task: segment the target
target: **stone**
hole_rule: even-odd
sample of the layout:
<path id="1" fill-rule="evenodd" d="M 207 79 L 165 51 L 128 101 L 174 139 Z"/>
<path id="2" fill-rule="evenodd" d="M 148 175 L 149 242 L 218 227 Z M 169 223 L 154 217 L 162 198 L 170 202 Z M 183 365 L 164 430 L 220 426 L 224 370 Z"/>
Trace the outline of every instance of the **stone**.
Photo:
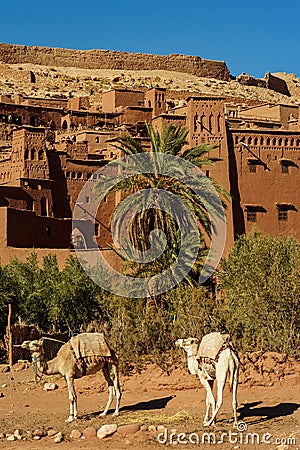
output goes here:
<path id="1" fill-rule="evenodd" d="M 58 387 L 58 385 L 54 383 L 45 382 L 44 385 L 43 390 L 48 391 L 52 391 L 57 389 Z"/>
<path id="2" fill-rule="evenodd" d="M 33 440 L 40 440 L 41 438 L 42 437 L 38 435 L 34 435 L 36 436 L 33 436 Z"/>
<path id="3" fill-rule="evenodd" d="M 14 433 L 14 436 L 19 440 L 23 439 L 22 438 L 21 433 L 20 435 L 20 430 L 16 429 Z"/>
<path id="4" fill-rule="evenodd" d="M 152 425 L 149 425 L 148 427 L 148 431 L 151 432 L 156 432 L 157 430 L 156 426 Z"/>
<path id="5" fill-rule="evenodd" d="M 127 425 L 119 426 L 117 430 L 117 434 L 120 435 L 125 436 L 129 434 L 133 434 L 140 430 L 140 425 L 138 424 L 129 424 Z"/>
<path id="6" fill-rule="evenodd" d="M 0 439 L 4 439 L 5 438 L 5 434 L 1 432 L 0 435 Z"/>
<path id="7" fill-rule="evenodd" d="M 159 425 L 158 427 L 157 425 L 157 431 L 160 432 L 165 432 L 165 427 L 163 425 Z"/>
<path id="8" fill-rule="evenodd" d="M 88 440 L 95 438 L 97 436 L 97 432 L 95 428 L 93 427 L 87 427 L 87 428 L 83 430 L 83 437 Z"/>
<path id="9" fill-rule="evenodd" d="M 52 437 L 56 435 L 57 433 L 58 435 L 58 431 L 57 431 L 53 429 L 49 429 L 47 433 L 47 436 Z"/>
<path id="10" fill-rule="evenodd" d="M 140 431 L 148 431 L 148 425 L 144 424 L 140 426 Z"/>
<path id="11" fill-rule="evenodd" d="M 16 439 L 14 435 L 8 435 L 6 438 L 7 441 L 15 441 Z"/>
<path id="12" fill-rule="evenodd" d="M 41 430 L 38 430 L 38 429 L 33 432 L 33 437 L 38 437 L 36 436 L 42 437 L 46 436 L 46 435 L 45 431 Z"/>
<path id="13" fill-rule="evenodd" d="M 73 439 L 77 439 L 81 438 L 82 434 L 79 430 L 73 429 L 70 434 L 70 438 Z"/>
<path id="14" fill-rule="evenodd" d="M 63 432 L 58 432 L 54 437 L 53 442 L 55 443 L 59 443 L 63 441 L 64 437 L 62 433 Z"/>
<path id="15" fill-rule="evenodd" d="M 118 428 L 116 424 L 107 424 L 109 425 L 104 425 L 99 428 L 97 432 L 97 437 L 100 439 L 102 439 L 113 434 L 117 431 L 117 427 Z"/>

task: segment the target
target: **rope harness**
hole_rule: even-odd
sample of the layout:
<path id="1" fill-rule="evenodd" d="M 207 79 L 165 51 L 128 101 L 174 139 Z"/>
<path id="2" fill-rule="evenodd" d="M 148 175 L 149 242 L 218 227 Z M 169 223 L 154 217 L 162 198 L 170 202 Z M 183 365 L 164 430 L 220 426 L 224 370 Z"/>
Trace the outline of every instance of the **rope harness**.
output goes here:
<path id="1" fill-rule="evenodd" d="M 36 357 L 33 357 L 32 360 L 32 364 L 34 372 L 35 378 L 35 382 L 36 384 L 41 380 L 43 375 L 43 371 L 41 372 L 41 376 L 38 372 L 38 361 L 42 355 L 43 354 L 41 354 Z"/>
<path id="2" fill-rule="evenodd" d="M 234 352 L 234 353 L 238 358 L 238 356 L 237 352 L 232 343 L 228 340 L 226 340 L 221 346 L 218 351 L 214 359 L 212 358 L 202 356 L 195 359 L 201 359 L 204 363 L 209 364 L 215 365 L 218 361 L 220 356 L 223 351 L 229 348 L 230 350 Z M 198 352 L 200 347 L 200 343 L 198 346 L 197 352 L 196 355 Z"/>

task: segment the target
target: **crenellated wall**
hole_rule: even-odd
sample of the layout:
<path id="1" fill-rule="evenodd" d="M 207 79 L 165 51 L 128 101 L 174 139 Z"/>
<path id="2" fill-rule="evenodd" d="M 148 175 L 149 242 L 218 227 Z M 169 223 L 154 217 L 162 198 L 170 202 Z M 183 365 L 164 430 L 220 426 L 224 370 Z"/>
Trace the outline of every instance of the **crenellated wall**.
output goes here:
<path id="1" fill-rule="evenodd" d="M 183 72 L 203 77 L 209 77 L 224 80 L 230 80 L 230 73 L 225 62 L 208 60 L 203 59 L 198 56 L 192 56 L 176 54 L 161 55 L 134 53 L 106 50 L 76 50 L 56 48 L 26 46 L 0 43 L 0 62 L 10 64 L 27 63 L 45 65 L 83 68 L 92 69 L 112 69 L 135 70 L 163 70 Z"/>

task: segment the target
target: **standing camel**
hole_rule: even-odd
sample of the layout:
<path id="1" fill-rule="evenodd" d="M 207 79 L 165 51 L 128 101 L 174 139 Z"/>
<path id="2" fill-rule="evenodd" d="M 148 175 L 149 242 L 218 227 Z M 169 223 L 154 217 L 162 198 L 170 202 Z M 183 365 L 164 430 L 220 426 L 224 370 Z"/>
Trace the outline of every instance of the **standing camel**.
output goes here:
<path id="1" fill-rule="evenodd" d="M 118 358 L 114 351 L 109 348 L 106 343 L 102 334 L 98 333 L 81 333 L 71 339 L 61 347 L 56 356 L 50 361 L 46 361 L 43 345 L 43 339 L 23 342 L 21 347 L 27 349 L 31 352 L 33 365 L 35 366 L 37 373 L 48 375 L 60 374 L 64 377 L 67 383 L 70 406 L 70 411 L 69 416 L 66 422 L 71 422 L 77 418 L 77 397 L 74 385 L 74 379 L 80 378 L 90 373 L 95 373 L 101 369 L 108 384 L 109 396 L 106 406 L 101 416 L 106 415 L 112 402 L 114 396 L 116 396 L 116 407 L 114 415 L 119 415 L 119 406 L 121 395 L 118 376 Z"/>
<path id="2" fill-rule="evenodd" d="M 234 418 L 234 426 L 237 426 L 237 396 L 238 376 L 239 360 L 228 340 L 220 347 L 214 359 L 198 354 L 201 347 L 197 338 L 188 338 L 186 339 L 177 339 L 175 345 L 185 350 L 187 354 L 187 360 L 189 372 L 194 375 L 198 375 L 199 378 L 206 391 L 206 413 L 203 422 L 203 426 L 208 426 L 213 423 L 222 404 L 223 390 L 228 373 L 229 375 L 229 385 L 232 392 L 232 403 Z M 213 386 L 215 379 L 217 383 L 217 404 L 213 394 Z M 221 335 L 218 333 L 210 333 L 216 335 Z M 210 408 L 211 410 L 211 417 L 209 418 Z M 211 337 L 206 335 L 205 338 Z"/>

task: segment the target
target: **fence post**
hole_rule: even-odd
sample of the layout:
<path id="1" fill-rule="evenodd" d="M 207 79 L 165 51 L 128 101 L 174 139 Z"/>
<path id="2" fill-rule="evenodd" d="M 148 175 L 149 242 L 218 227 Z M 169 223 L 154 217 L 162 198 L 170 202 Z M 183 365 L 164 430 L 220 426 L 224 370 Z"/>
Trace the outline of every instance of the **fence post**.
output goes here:
<path id="1" fill-rule="evenodd" d="M 8 308 L 8 317 L 7 332 L 7 336 L 8 356 L 8 361 L 11 372 L 12 371 L 13 361 L 13 345 L 12 338 L 11 321 L 12 311 L 12 307 L 11 303 L 9 303 Z"/>

